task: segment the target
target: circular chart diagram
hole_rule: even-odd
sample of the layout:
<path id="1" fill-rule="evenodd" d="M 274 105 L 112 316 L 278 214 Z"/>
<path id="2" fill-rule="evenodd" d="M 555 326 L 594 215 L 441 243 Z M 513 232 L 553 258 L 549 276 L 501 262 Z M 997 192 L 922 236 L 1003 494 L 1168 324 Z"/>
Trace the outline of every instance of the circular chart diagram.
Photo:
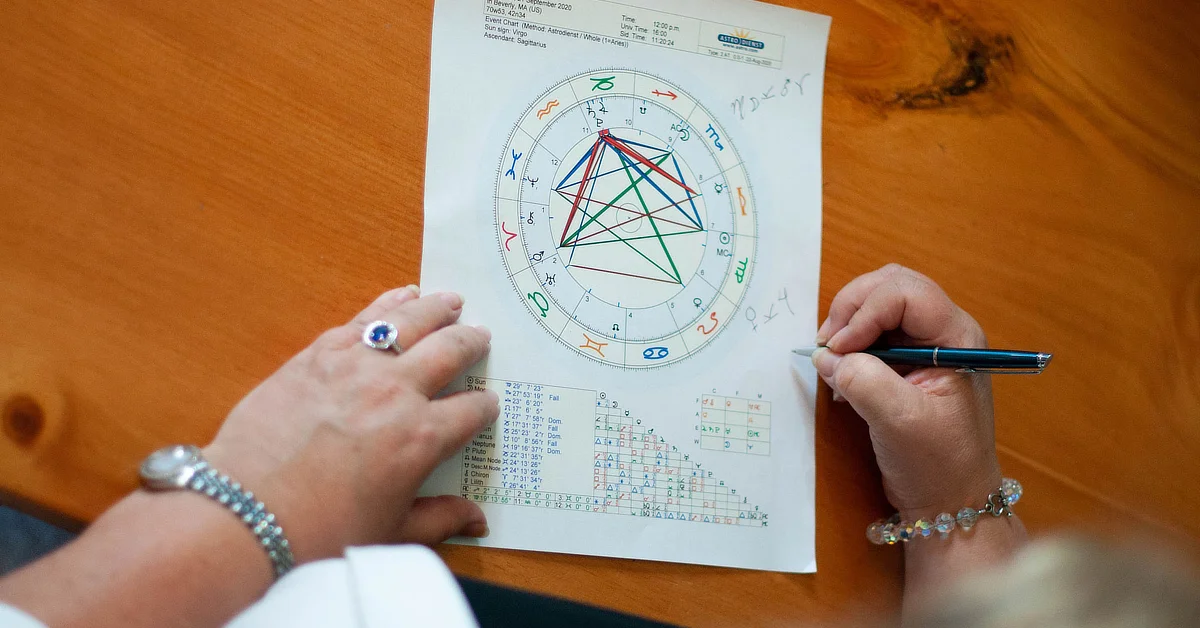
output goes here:
<path id="1" fill-rule="evenodd" d="M 560 343 L 584 356 L 621 368 L 659 367 L 695 355 L 731 323 L 745 293 L 754 268 L 757 237 L 754 202 L 746 170 L 730 138 L 701 103 L 679 87 L 651 74 L 625 68 L 578 74 L 555 85 L 534 101 L 516 124 L 502 153 L 495 186 L 496 230 L 507 275 L 533 318 Z"/>

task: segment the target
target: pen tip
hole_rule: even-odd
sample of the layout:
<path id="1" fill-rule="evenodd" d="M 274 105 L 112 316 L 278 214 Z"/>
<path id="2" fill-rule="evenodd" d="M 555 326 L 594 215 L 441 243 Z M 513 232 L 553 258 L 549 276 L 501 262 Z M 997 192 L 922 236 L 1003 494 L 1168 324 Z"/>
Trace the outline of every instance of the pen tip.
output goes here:
<path id="1" fill-rule="evenodd" d="M 803 356 L 807 357 L 811 357 L 814 352 L 821 347 L 813 346 L 804 347 L 793 349 L 793 353 Z"/>

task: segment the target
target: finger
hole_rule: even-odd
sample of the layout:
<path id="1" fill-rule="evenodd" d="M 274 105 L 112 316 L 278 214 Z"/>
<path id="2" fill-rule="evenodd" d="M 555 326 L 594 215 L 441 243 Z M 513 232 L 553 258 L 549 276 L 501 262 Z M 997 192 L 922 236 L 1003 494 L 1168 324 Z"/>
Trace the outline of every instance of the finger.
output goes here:
<path id="1" fill-rule="evenodd" d="M 431 333 L 455 322 L 461 315 L 463 300 L 460 295 L 450 292 L 442 292 L 421 297 L 396 304 L 386 304 L 384 308 L 372 311 L 366 310 L 350 324 L 350 329 L 361 335 L 365 327 L 371 323 L 380 320 L 393 324 L 397 330 L 397 343 L 402 350 L 406 350 Z M 362 317 L 367 313 L 378 314 L 372 318 Z"/>
<path id="2" fill-rule="evenodd" d="M 428 396 L 436 394 L 468 368 L 483 358 L 489 350 L 491 334 L 486 328 L 461 325 L 452 325 L 436 331 L 418 342 L 405 352 L 400 361 L 401 367 L 419 389 Z"/>
<path id="3" fill-rule="evenodd" d="M 439 426 L 437 433 L 439 438 L 437 463 L 464 447 L 471 439 L 497 420 L 500 412 L 498 394 L 491 390 L 458 392 L 445 398 L 436 400 L 431 403 L 430 420 Z"/>
<path id="4" fill-rule="evenodd" d="M 896 273 L 909 270 L 898 264 L 888 264 L 880 269 L 858 276 L 840 290 L 831 303 L 828 316 L 817 332 L 816 345 L 823 345 L 847 323 L 869 294 L 890 277 Z"/>
<path id="5" fill-rule="evenodd" d="M 868 354 L 856 353 L 845 355 L 838 354 L 828 349 L 820 349 L 812 355 L 813 362 L 823 379 L 854 408 L 857 413 L 873 427 L 880 427 L 892 424 L 907 417 L 916 416 L 921 405 L 925 402 L 922 392 L 877 358 Z"/>
<path id="6" fill-rule="evenodd" d="M 871 291 L 849 321 L 829 339 L 827 346 L 840 354 L 861 351 L 876 342 L 885 331 L 899 329 L 918 344 L 931 344 L 937 346 L 984 346 L 985 340 L 982 331 L 974 320 L 951 301 L 941 288 L 922 276 L 897 273 Z"/>
<path id="7" fill-rule="evenodd" d="M 435 545 L 453 536 L 486 537 L 489 532 L 484 514 L 477 504 L 460 497 L 447 495 L 443 496 L 417 498 L 406 520 L 399 531 L 399 541 Z"/>
<path id="8" fill-rule="evenodd" d="M 418 298 L 420 294 L 420 288 L 414 284 L 406 287 L 390 290 L 382 294 L 373 302 L 350 321 L 351 326 L 360 328 L 370 322 L 380 319 L 384 313 L 397 306 L 411 300 Z"/>
<path id="9" fill-rule="evenodd" d="M 353 346 L 361 340 L 363 329 L 367 323 L 378 320 L 390 309 L 415 299 L 419 297 L 419 287 L 415 285 L 410 285 L 406 287 L 390 290 L 382 294 L 365 309 L 358 314 L 347 324 L 326 330 L 314 344 L 321 349 L 340 350 Z"/>

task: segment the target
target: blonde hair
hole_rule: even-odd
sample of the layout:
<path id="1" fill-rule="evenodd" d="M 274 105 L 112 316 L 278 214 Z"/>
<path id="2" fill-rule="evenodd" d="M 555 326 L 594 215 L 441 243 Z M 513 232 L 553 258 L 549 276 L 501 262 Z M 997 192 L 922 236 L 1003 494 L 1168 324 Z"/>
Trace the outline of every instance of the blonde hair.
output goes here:
<path id="1" fill-rule="evenodd" d="M 1007 627 L 1054 628 L 1127 628 L 1200 627 L 1200 584 L 1190 570 L 1165 557 L 1160 550 L 1131 547 L 1115 547 L 1077 538 L 1061 538 L 1034 543 L 1018 554 L 1007 568 L 971 576 L 907 617 L 905 625 L 935 628 L 968 627 L 977 628 Z"/>

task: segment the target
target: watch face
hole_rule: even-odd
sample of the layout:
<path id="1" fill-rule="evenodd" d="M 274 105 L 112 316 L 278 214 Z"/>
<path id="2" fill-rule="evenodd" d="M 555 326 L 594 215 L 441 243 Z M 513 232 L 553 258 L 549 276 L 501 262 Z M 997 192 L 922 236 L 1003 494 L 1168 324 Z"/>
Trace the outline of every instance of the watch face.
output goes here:
<path id="1" fill-rule="evenodd" d="M 194 465 L 201 460 L 200 450 L 195 446 L 175 445 L 158 450 L 149 456 L 141 465 L 140 472 L 144 484 L 150 488 L 162 488 L 183 487 L 191 477 L 194 471 Z"/>

